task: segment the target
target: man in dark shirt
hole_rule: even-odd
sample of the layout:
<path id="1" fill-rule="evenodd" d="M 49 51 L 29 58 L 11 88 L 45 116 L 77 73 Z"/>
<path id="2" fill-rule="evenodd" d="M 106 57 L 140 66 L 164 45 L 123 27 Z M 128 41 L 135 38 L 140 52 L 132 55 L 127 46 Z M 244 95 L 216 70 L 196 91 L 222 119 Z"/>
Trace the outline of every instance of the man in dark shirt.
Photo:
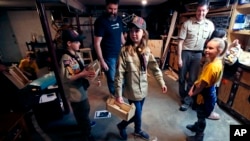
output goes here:
<path id="1" fill-rule="evenodd" d="M 97 56 L 100 62 L 101 66 L 105 73 L 107 79 L 107 83 L 109 88 L 109 92 L 113 95 L 114 95 L 114 80 L 118 56 L 122 45 L 125 41 L 123 34 L 123 28 L 121 16 L 120 18 L 117 13 L 118 12 L 118 8 L 119 0 L 106 0 L 106 11 L 104 14 L 97 18 L 94 24 L 94 45 Z"/>

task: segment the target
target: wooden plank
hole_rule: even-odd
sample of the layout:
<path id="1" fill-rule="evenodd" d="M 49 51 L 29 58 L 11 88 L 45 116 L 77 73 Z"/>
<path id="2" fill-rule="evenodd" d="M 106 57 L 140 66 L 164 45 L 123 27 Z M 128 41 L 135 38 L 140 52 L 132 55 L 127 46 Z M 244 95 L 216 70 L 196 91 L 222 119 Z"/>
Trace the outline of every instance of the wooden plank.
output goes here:
<path id="1" fill-rule="evenodd" d="M 231 15 L 231 11 L 225 11 L 227 12 L 214 13 L 208 14 L 207 17 L 209 18 L 210 17 L 223 16 L 230 16 Z"/>
<path id="2" fill-rule="evenodd" d="M 225 7 L 214 9 L 210 9 L 208 13 L 208 15 L 212 13 L 218 13 L 226 11 L 231 11 L 233 7 L 231 6 L 227 6 L 229 7 Z M 181 12 L 180 17 L 185 16 L 195 16 L 196 12 L 185 12 L 187 13 L 182 13 Z"/>
<path id="3" fill-rule="evenodd" d="M 176 20 L 178 12 L 176 10 L 173 14 L 171 21 L 170 29 L 168 33 L 167 39 L 165 45 L 163 53 L 161 60 L 162 60 L 162 69 L 164 69 L 165 64 L 167 56 L 168 48 L 170 41 L 170 40 L 172 37 L 175 27 Z"/>

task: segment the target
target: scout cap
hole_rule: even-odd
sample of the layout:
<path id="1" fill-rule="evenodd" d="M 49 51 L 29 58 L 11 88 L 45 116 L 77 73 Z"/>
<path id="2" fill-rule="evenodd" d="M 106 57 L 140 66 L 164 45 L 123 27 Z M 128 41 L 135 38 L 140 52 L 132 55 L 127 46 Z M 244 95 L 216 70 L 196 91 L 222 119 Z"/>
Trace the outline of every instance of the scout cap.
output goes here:
<path id="1" fill-rule="evenodd" d="M 130 29 L 132 26 L 136 26 L 137 28 L 146 30 L 146 24 L 145 20 L 141 17 L 137 16 L 135 16 L 131 22 L 130 22 L 128 26 L 129 26 Z"/>
<path id="2" fill-rule="evenodd" d="M 82 35 L 80 35 L 74 30 L 66 29 L 68 30 L 63 30 L 62 35 L 62 39 L 64 42 L 71 41 L 81 41 L 86 38 Z"/>

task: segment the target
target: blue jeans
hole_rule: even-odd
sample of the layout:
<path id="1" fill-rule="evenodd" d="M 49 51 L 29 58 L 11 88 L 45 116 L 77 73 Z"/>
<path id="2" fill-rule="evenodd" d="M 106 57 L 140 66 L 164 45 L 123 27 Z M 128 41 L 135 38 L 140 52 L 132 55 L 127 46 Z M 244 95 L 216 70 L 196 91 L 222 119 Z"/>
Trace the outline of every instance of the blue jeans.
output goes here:
<path id="1" fill-rule="evenodd" d="M 196 130 L 197 128 L 197 133 L 203 133 L 206 127 L 206 119 L 212 112 L 216 103 L 217 99 L 216 95 L 216 91 L 215 86 L 211 86 L 213 87 L 205 88 L 204 88 L 201 92 L 204 98 L 204 104 L 197 104 L 197 110 L 196 108 L 197 116 L 198 120 L 194 123 Z"/>
<path id="2" fill-rule="evenodd" d="M 132 104 L 132 102 L 135 106 L 136 107 L 135 114 L 132 118 L 128 121 L 123 120 L 120 124 L 120 125 L 122 128 L 126 128 L 130 123 L 134 122 L 135 127 L 133 128 L 135 128 L 135 132 L 137 133 L 141 131 L 142 114 L 142 110 L 145 98 L 140 101 L 136 101 L 128 100 L 129 104 Z"/>
<path id="3" fill-rule="evenodd" d="M 184 101 L 187 104 L 191 104 L 192 100 L 190 99 L 193 99 L 188 96 L 188 92 L 197 78 L 199 73 L 200 66 L 200 62 L 202 57 L 202 52 L 197 52 L 187 51 L 183 50 L 182 53 L 182 66 L 183 67 L 179 68 L 179 93 L 181 97 Z M 187 79 L 187 75 L 188 73 L 188 77 Z M 186 83 L 187 81 L 187 85 L 186 87 Z"/>
<path id="4" fill-rule="evenodd" d="M 105 71 L 106 78 L 107 80 L 107 84 L 110 92 L 113 96 L 115 93 L 114 82 L 116 70 L 117 60 L 117 58 L 106 58 L 104 59 L 109 68 L 109 70 L 107 71 Z"/>

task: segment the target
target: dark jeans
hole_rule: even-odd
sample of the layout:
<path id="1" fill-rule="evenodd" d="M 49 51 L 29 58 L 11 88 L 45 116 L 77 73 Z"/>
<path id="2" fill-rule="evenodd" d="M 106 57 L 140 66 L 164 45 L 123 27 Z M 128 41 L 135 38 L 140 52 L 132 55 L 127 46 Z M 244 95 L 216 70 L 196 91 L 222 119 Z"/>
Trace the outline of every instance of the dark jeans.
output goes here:
<path id="1" fill-rule="evenodd" d="M 87 136 L 91 135 L 91 128 L 89 116 L 90 109 L 90 105 L 88 99 L 78 102 L 71 102 L 71 106 L 73 111 L 73 113 L 77 122 L 77 123 L 81 130 L 83 135 L 84 136 L 89 137 Z"/>
<path id="2" fill-rule="evenodd" d="M 110 70 L 106 71 L 105 72 L 106 77 L 109 90 L 112 95 L 116 94 L 115 93 L 114 82 L 116 70 L 117 60 L 117 58 L 106 58 L 104 59 L 109 68 L 109 69 Z"/>
<path id="3" fill-rule="evenodd" d="M 203 89 L 201 93 L 203 94 L 204 99 L 205 103 L 203 104 L 198 105 L 197 103 L 196 108 L 198 109 L 196 109 L 198 121 L 196 122 L 195 123 L 195 128 L 197 129 L 197 133 L 203 133 L 205 129 L 206 125 L 206 119 L 212 112 L 216 103 L 216 90 L 214 86 L 211 87 Z"/>
<path id="4" fill-rule="evenodd" d="M 197 118 L 198 118 L 197 122 L 195 122 L 195 125 L 194 123 L 196 130 L 197 128 L 197 133 L 203 133 L 206 127 L 206 116 L 207 118 L 204 108 L 204 104 L 203 106 L 199 105 L 199 107 L 198 105 L 196 110 L 197 114 Z"/>
<path id="5" fill-rule="evenodd" d="M 182 54 L 182 67 L 179 68 L 179 93 L 183 101 L 187 104 L 191 104 L 192 102 L 192 98 L 188 96 L 188 92 L 197 78 L 199 73 L 200 66 L 200 62 L 202 57 L 202 52 L 200 52 L 184 51 L 183 49 Z M 188 73 L 188 78 L 187 76 Z M 186 84 L 187 82 L 187 86 Z"/>
<path id="6" fill-rule="evenodd" d="M 130 123 L 134 122 L 135 127 L 133 128 L 135 128 L 135 132 L 137 133 L 141 131 L 141 125 L 142 119 L 141 121 L 142 115 L 142 110 L 145 98 L 140 101 L 136 101 L 128 100 L 129 104 L 135 103 L 134 104 L 136 108 L 135 113 L 135 115 L 128 121 L 123 120 L 120 124 L 122 128 L 126 128 Z"/>

